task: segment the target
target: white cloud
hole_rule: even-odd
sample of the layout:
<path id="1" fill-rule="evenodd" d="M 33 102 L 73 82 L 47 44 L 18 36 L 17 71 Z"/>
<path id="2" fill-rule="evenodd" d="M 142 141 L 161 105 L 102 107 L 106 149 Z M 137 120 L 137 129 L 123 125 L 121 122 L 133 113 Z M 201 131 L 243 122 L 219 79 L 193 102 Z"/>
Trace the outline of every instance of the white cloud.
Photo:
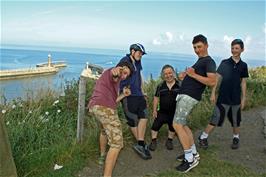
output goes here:
<path id="1" fill-rule="evenodd" d="M 249 45 L 251 40 L 252 40 L 251 36 L 246 36 L 246 38 L 244 39 L 244 43 L 247 47 Z"/>
<path id="2" fill-rule="evenodd" d="M 182 35 L 179 35 L 179 39 L 182 41 L 184 41 L 184 34 L 180 34 Z"/>
<path id="3" fill-rule="evenodd" d="M 153 43 L 152 41 L 153 45 L 161 45 L 161 42 L 157 39 L 153 39 Z"/>
<path id="4" fill-rule="evenodd" d="M 231 43 L 234 38 L 232 36 L 224 35 L 223 40 L 227 46 L 228 45 L 231 44 Z"/>
<path id="5" fill-rule="evenodd" d="M 174 42 L 174 35 L 170 32 L 167 32 L 160 34 L 158 37 L 154 38 L 152 43 L 155 45 L 166 45 Z"/>
<path id="6" fill-rule="evenodd" d="M 173 34 L 170 32 L 166 32 L 165 34 L 167 38 L 168 42 L 172 42 L 173 38 Z"/>

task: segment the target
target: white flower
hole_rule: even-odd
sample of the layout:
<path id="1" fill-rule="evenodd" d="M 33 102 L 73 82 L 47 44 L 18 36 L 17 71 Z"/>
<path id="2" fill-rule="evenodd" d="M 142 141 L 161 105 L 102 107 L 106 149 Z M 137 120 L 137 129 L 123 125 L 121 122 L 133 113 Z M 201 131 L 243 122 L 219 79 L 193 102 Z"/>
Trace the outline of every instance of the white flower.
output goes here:
<path id="1" fill-rule="evenodd" d="M 44 123 L 49 121 L 48 117 L 47 119 L 42 119 L 43 124 Z"/>
<path id="2" fill-rule="evenodd" d="M 54 170 L 58 170 L 64 167 L 56 164 L 55 163 Z"/>
<path id="3" fill-rule="evenodd" d="M 57 113 L 60 113 L 61 112 L 60 108 L 58 111 L 57 109 Z"/>
<path id="4" fill-rule="evenodd" d="M 15 109 L 16 107 L 16 105 L 12 105 L 12 109 Z"/>
<path id="5" fill-rule="evenodd" d="M 52 104 L 55 105 L 60 102 L 59 101 L 59 100 L 57 100 Z"/>
<path id="6" fill-rule="evenodd" d="M 32 114 L 32 111 L 30 109 L 29 114 Z"/>
<path id="7" fill-rule="evenodd" d="M 49 112 L 45 112 L 45 115 L 49 115 Z"/>
<path id="8" fill-rule="evenodd" d="M 10 121 L 6 122 L 6 126 L 7 125 L 11 124 L 8 122 Z"/>
<path id="9" fill-rule="evenodd" d="M 20 103 L 19 107 L 23 107 L 22 103 L 21 105 Z"/>
<path id="10" fill-rule="evenodd" d="M 2 114 L 5 114 L 6 112 L 6 110 L 2 110 Z"/>

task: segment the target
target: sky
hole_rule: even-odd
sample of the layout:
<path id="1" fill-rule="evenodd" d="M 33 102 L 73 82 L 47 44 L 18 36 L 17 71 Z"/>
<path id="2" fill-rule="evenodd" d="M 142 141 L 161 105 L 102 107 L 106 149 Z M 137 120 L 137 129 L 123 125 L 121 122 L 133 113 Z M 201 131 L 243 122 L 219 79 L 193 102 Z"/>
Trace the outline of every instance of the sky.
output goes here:
<path id="1" fill-rule="evenodd" d="M 243 39 L 245 46 L 245 51 L 242 55 L 247 58 L 265 60 L 266 45 L 265 44 L 266 29 L 265 12 L 266 5 L 264 0 L 258 1 L 178 1 L 80 1 L 1 1 L 1 45 L 3 46 L 7 44 L 70 47 L 110 49 L 128 49 L 129 45 L 137 42 L 143 44 L 148 52 L 164 52 L 190 54 L 194 54 L 191 42 L 194 36 L 198 34 L 203 34 L 208 38 L 210 55 L 225 57 L 230 56 L 230 44 L 233 39 L 238 38 Z"/>

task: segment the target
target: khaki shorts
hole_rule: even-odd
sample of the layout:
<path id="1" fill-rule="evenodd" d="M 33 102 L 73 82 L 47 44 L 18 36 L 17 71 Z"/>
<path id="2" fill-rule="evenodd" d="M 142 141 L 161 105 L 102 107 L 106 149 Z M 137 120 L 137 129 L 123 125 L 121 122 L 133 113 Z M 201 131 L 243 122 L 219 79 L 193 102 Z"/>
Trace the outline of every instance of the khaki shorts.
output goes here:
<path id="1" fill-rule="evenodd" d="M 173 121 L 174 122 L 178 124 L 185 125 L 187 125 L 187 118 L 189 114 L 193 108 L 199 101 L 187 95 L 183 94 L 178 94 L 176 98 L 176 109 Z"/>
<path id="2" fill-rule="evenodd" d="M 122 126 L 117 113 L 115 110 L 102 106 L 96 105 L 89 109 L 90 114 L 91 112 L 101 124 L 104 131 L 107 136 L 108 141 L 108 145 L 112 148 L 122 148 L 123 146 Z"/>

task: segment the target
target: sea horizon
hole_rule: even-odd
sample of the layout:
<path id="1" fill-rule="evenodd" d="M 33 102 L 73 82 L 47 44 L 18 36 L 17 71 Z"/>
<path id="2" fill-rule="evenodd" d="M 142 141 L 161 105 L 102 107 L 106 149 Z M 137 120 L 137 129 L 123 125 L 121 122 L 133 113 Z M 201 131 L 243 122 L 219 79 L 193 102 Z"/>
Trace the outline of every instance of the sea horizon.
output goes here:
<path id="1" fill-rule="evenodd" d="M 129 52 L 127 50 L 105 49 L 65 48 L 66 51 L 62 51 L 63 49 L 56 48 L 55 50 L 49 50 L 37 47 L 33 49 L 26 48 L 26 46 L 22 49 L 23 46 L 18 46 L 14 48 L 1 46 L 0 51 L 1 49 L 0 70 L 11 69 L 30 68 L 34 67 L 39 63 L 47 62 L 48 53 L 52 55 L 52 61 L 61 60 L 65 60 L 68 66 L 57 73 L 57 74 L 45 76 L 39 76 L 10 80 L 2 80 L 0 86 L 0 96 L 5 99 L 10 101 L 11 100 L 19 97 L 26 98 L 29 94 L 34 95 L 41 90 L 51 89 L 58 92 L 60 94 L 62 94 L 66 82 L 73 80 L 78 80 L 82 71 L 85 67 L 87 62 L 99 65 L 106 69 L 115 66 L 119 61 L 123 57 Z M 143 73 L 144 79 L 147 80 L 152 76 L 153 80 L 159 78 L 161 69 L 163 65 L 168 64 L 172 65 L 178 72 L 183 71 L 185 68 L 193 65 L 197 59 L 195 55 L 159 52 L 149 52 L 148 55 L 144 55 L 142 59 Z M 250 68 L 260 66 L 265 66 L 265 61 L 261 60 L 251 60 L 245 61 L 248 64 Z M 213 58 L 218 66 L 222 58 L 220 57 L 213 57 Z M 3 99 L 1 99 L 0 103 L 3 103 Z"/>

